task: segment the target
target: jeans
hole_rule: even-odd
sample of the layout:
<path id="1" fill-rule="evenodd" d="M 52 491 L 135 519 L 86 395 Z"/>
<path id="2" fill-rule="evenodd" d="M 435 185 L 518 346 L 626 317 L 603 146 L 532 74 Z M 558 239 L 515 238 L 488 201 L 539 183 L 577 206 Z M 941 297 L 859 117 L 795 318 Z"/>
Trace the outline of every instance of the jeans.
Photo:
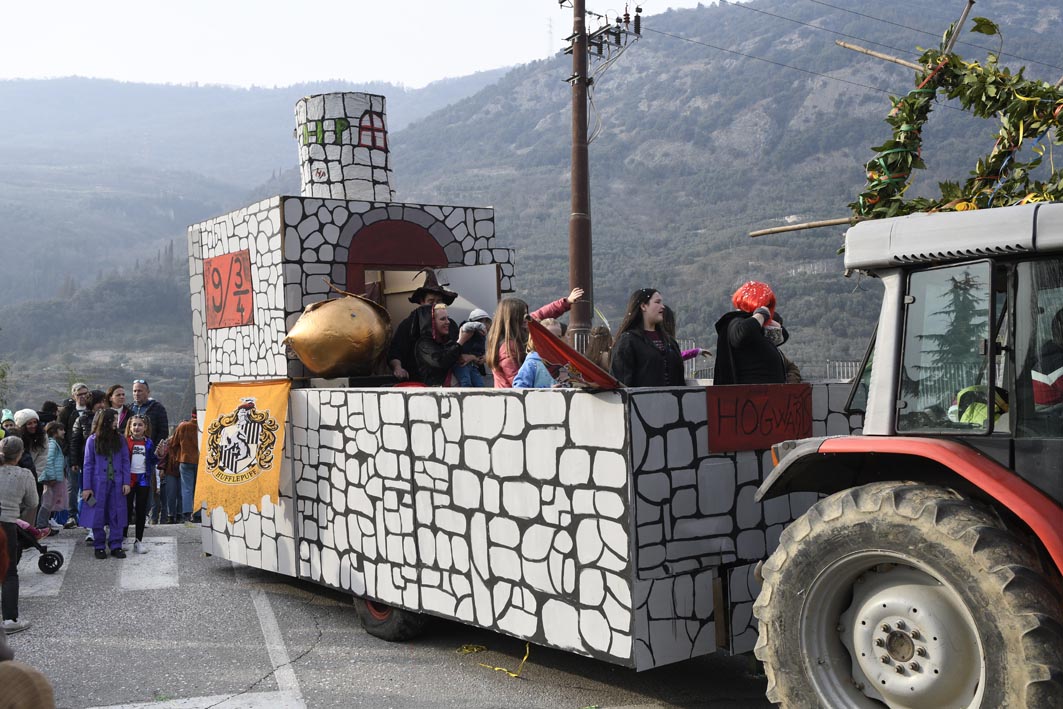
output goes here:
<path id="1" fill-rule="evenodd" d="M 17 567 L 21 556 L 21 549 L 18 543 L 17 534 L 18 528 L 14 522 L 4 522 L 0 524 L 6 536 L 6 543 L 9 562 L 6 575 L 3 580 L 0 592 L 3 620 L 18 620 L 19 580 Z"/>
<path id="2" fill-rule="evenodd" d="M 180 513 L 180 489 L 181 483 L 180 478 L 173 476 L 163 476 L 161 483 L 161 502 L 160 521 L 165 521 L 169 518 L 177 517 Z"/>
<path id="3" fill-rule="evenodd" d="M 483 378 L 475 362 L 463 365 L 455 366 L 452 370 L 456 381 L 456 385 L 460 387 L 485 387 Z"/>
<path id="4" fill-rule="evenodd" d="M 184 515 L 190 515 L 194 512 L 193 507 L 194 492 L 198 465 L 190 463 L 180 463 L 179 468 L 181 480 L 182 506 L 182 511 Z"/>

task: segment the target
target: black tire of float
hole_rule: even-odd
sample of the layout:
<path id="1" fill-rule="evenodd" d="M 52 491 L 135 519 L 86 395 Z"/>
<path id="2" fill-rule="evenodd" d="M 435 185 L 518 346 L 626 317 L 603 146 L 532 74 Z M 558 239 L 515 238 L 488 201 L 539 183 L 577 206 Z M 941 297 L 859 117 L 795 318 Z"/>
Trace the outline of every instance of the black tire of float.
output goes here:
<path id="1" fill-rule="evenodd" d="M 763 565 L 763 586 L 753 610 L 759 621 L 759 638 L 754 652 L 765 668 L 768 699 L 789 709 L 812 709 L 826 704 L 810 678 L 802 654 L 800 627 L 804 609 L 817 601 L 804 596 L 818 572 L 840 555 L 875 550 L 893 551 L 917 559 L 953 586 L 970 614 L 983 649 L 986 679 L 981 708 L 1011 707 L 1029 709 L 1063 708 L 1063 606 L 1057 578 L 1049 576 L 1040 557 L 993 512 L 952 490 L 913 482 L 881 482 L 845 490 L 823 499 L 783 531 L 778 548 Z M 850 666 L 837 668 L 852 683 Z M 868 699 L 873 706 L 884 706 Z"/>
<path id="2" fill-rule="evenodd" d="M 354 604 L 356 613 L 365 631 L 372 636 L 391 642 L 401 642 L 413 639 L 422 634 L 429 621 L 429 616 L 404 609 L 398 608 L 361 597 L 354 597 Z"/>

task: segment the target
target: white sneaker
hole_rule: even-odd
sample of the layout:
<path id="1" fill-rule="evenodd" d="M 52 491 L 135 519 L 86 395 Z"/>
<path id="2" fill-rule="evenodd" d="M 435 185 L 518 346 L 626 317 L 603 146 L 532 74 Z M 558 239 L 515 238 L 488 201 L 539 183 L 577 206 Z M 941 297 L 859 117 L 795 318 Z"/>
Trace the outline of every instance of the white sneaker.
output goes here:
<path id="1" fill-rule="evenodd" d="M 24 620 L 12 620 L 8 619 L 3 621 L 3 627 L 6 634 L 13 634 L 22 631 L 31 627 L 31 622 Z"/>
<path id="2" fill-rule="evenodd" d="M 87 534 L 85 539 L 85 543 L 88 544 L 93 544 L 94 542 L 94 535 L 91 529 L 90 529 Z"/>
<path id="3" fill-rule="evenodd" d="M 61 525 L 53 519 L 49 519 L 48 525 L 52 531 L 59 531 L 63 529 L 63 525 Z"/>
<path id="4" fill-rule="evenodd" d="M 148 552 L 146 548 L 141 541 L 134 541 L 133 548 L 133 552 L 137 554 L 144 554 Z"/>

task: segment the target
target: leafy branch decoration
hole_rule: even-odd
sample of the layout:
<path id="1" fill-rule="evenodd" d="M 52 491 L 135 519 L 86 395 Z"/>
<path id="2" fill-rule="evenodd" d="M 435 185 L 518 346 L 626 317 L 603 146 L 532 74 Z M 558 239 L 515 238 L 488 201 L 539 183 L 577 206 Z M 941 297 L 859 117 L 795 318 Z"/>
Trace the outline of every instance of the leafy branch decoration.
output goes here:
<path id="1" fill-rule="evenodd" d="M 1046 150 L 1045 139 L 1063 145 L 1063 90 L 1045 82 L 1026 79 L 1021 68 L 1016 74 L 998 65 L 999 53 L 990 53 L 985 64 L 964 61 L 960 56 L 944 50 L 949 37 L 947 32 L 940 48 L 924 51 L 919 63 L 927 69 L 917 76 L 918 86 L 902 98 L 891 97 L 893 108 L 885 121 L 893 127 L 893 138 L 873 149 L 877 155 L 867 163 L 867 184 L 855 203 L 849 205 L 856 217 L 864 219 L 886 218 L 913 213 L 946 210 L 961 211 L 1044 201 L 1063 201 L 1063 168 L 1057 170 L 1050 157 L 1051 174 L 1046 181 L 1033 180 L 1030 173 L 1040 166 Z M 948 181 L 939 184 L 941 197 L 904 200 L 914 169 L 926 169 L 921 156 L 921 131 L 939 93 L 951 99 L 958 99 L 963 109 L 981 118 L 999 117 L 997 140 L 989 153 L 979 159 L 964 184 Z M 987 18 L 975 18 L 972 32 L 1000 36 L 998 27 Z M 1024 162 L 1018 157 L 1025 141 L 1033 139 L 1032 158 Z"/>

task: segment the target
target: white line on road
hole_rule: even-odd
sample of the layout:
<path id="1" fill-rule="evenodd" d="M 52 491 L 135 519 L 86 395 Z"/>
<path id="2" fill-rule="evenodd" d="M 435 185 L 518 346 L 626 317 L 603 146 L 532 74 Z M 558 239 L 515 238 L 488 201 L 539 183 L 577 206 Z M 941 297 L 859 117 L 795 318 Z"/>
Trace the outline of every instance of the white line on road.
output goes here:
<path id="1" fill-rule="evenodd" d="M 132 551 L 132 545 L 127 551 L 127 557 L 122 561 L 118 584 L 119 590 L 130 591 L 151 590 L 178 587 L 177 537 L 160 536 L 145 538 L 142 543 L 147 552 L 143 554 L 137 554 Z"/>
<path id="2" fill-rule="evenodd" d="M 45 574 L 40 571 L 38 564 L 40 553 L 35 549 L 30 549 L 23 553 L 22 560 L 19 567 L 20 590 L 18 594 L 22 597 L 51 597 L 58 596 L 65 576 L 69 568 L 78 540 L 70 536 L 60 539 L 47 538 L 41 543 L 51 551 L 59 551 L 65 559 L 61 568 L 53 574 Z"/>
<path id="3" fill-rule="evenodd" d="M 213 709 L 302 709 L 305 705 L 297 693 L 285 692 L 263 692 L 232 695 L 222 695 L 177 699 L 166 701 L 124 704 L 89 708 L 92 709 L 205 709 L 209 707 Z"/>
<path id="4" fill-rule="evenodd" d="M 290 659 L 280 629 L 268 598 L 263 590 L 251 588 L 250 592 L 261 627 L 279 691 L 292 693 L 302 704 L 298 680 L 290 663 Z"/>

